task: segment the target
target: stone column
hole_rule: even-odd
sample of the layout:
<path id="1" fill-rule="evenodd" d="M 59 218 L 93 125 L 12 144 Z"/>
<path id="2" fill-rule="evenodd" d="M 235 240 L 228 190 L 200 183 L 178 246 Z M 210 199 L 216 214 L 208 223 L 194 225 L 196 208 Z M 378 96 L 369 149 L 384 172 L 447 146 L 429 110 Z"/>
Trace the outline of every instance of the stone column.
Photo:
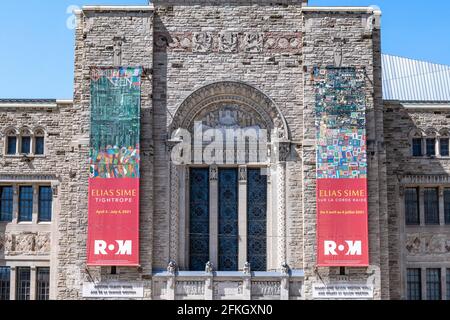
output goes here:
<path id="1" fill-rule="evenodd" d="M 239 194 L 238 213 L 238 230 L 239 237 L 238 260 L 238 269 L 245 266 L 244 265 L 247 260 L 247 166 L 239 166 L 239 183 L 238 190 Z"/>
<path id="2" fill-rule="evenodd" d="M 30 271 L 30 300 L 36 300 L 37 286 L 37 270 L 36 266 L 31 266 Z"/>
<path id="3" fill-rule="evenodd" d="M 17 273 L 17 268 L 14 266 L 13 265 L 10 269 L 10 300 L 16 300 L 16 291 Z"/>
<path id="4" fill-rule="evenodd" d="M 210 197 L 209 201 L 210 211 L 210 237 L 209 242 L 210 260 L 214 266 L 218 266 L 218 204 L 218 169 L 216 165 L 210 167 L 209 177 L 210 191 L 209 189 Z"/>
<path id="5" fill-rule="evenodd" d="M 175 261 L 179 260 L 178 252 L 179 238 L 179 181 L 178 166 L 171 162 L 170 169 L 170 220 L 169 233 L 170 231 L 169 240 L 169 259 Z"/>

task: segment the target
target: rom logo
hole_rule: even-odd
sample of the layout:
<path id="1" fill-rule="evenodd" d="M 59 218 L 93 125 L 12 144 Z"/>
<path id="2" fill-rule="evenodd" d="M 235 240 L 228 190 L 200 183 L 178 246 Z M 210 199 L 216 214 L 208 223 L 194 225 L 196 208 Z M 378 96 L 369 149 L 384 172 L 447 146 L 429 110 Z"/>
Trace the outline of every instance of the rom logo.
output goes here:
<path id="1" fill-rule="evenodd" d="M 362 255 L 362 241 L 358 241 L 346 240 L 342 243 L 337 244 L 335 241 L 326 240 L 325 242 L 324 240 L 324 255 L 331 255 L 336 256 L 345 252 L 345 255 L 348 256 Z"/>
<path id="2" fill-rule="evenodd" d="M 132 255 L 132 240 L 115 240 L 115 243 L 107 243 L 106 241 L 102 240 L 95 240 L 94 245 L 94 254 L 97 255 L 107 255 L 112 253 L 115 255 Z"/>

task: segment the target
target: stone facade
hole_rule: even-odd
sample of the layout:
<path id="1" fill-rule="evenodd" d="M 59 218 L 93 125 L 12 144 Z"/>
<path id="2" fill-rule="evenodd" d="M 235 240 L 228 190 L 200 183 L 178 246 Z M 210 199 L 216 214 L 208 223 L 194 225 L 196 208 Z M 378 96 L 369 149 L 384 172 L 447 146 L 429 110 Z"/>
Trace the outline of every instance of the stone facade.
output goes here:
<path id="1" fill-rule="evenodd" d="M 450 233 L 444 227 L 405 228 L 400 190 L 414 179 L 424 180 L 419 185 L 446 185 L 441 182 L 429 182 L 429 173 L 447 181 L 449 168 L 445 159 L 411 159 L 410 132 L 414 128 L 442 130 L 447 124 L 448 111 L 411 110 L 397 102 L 382 102 L 379 12 L 371 8 L 322 8 L 308 7 L 305 0 L 257 1 L 240 1 L 186 0 L 154 0 L 153 5 L 138 7 L 85 7 L 77 13 L 74 91 L 73 103 L 34 101 L 24 105 L 0 103 L 1 156 L 0 183 L 4 184 L 50 184 L 53 188 L 53 218 L 51 223 L 39 223 L 36 217 L 27 226 L 18 222 L 16 206 L 12 223 L 0 223 L 0 265 L 17 266 L 51 266 L 50 297 L 54 299 L 83 299 L 83 283 L 102 281 L 139 282 L 144 286 L 144 299 L 313 299 L 313 284 L 340 283 L 367 284 L 374 287 L 374 299 L 405 299 L 405 273 L 408 266 L 434 261 L 444 268 L 449 255 Z M 267 272 L 252 273 L 245 267 L 246 255 L 239 253 L 239 272 L 224 273 L 207 268 L 205 273 L 188 271 L 187 216 L 188 167 L 171 163 L 172 135 L 178 127 L 192 130 L 194 120 L 202 120 L 216 126 L 225 105 L 236 116 L 241 127 L 257 124 L 269 130 L 271 139 L 277 138 L 279 142 L 265 166 L 268 172 L 268 191 Z M 322 66 L 364 68 L 367 108 L 368 148 L 369 230 L 370 266 L 366 268 L 316 268 L 316 158 L 313 68 Z M 90 129 L 90 67 L 143 66 L 141 109 L 140 267 L 90 267 L 86 266 L 89 135 Z M 5 156 L 7 131 L 40 128 L 45 131 L 46 155 L 26 160 L 21 156 Z M 245 165 L 240 171 L 239 194 L 246 193 Z M 214 177 L 218 168 L 211 167 L 210 186 L 217 187 Z M 240 204 L 240 219 L 245 224 L 245 207 Z M 245 252 L 246 244 L 242 241 L 239 252 Z"/>

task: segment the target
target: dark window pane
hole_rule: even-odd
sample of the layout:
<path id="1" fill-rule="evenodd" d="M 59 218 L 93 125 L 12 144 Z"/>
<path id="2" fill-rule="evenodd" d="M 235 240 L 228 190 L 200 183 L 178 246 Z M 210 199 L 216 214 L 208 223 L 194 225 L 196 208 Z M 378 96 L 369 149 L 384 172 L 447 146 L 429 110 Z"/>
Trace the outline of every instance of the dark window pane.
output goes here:
<path id="1" fill-rule="evenodd" d="M 17 142 L 17 138 L 12 136 L 11 136 L 7 138 L 7 154 L 10 155 L 15 155 L 16 153 Z"/>
<path id="2" fill-rule="evenodd" d="M 35 154 L 38 155 L 43 155 L 44 153 L 44 137 L 36 137 L 35 140 Z"/>
<path id="3" fill-rule="evenodd" d="M 252 270 L 257 271 L 266 271 L 267 262 L 267 176 L 261 174 L 261 169 L 248 169 L 247 172 L 247 250 L 247 260 L 250 264 Z"/>
<path id="4" fill-rule="evenodd" d="M 447 300 L 450 300 L 450 269 L 446 269 L 446 290 Z"/>
<path id="5" fill-rule="evenodd" d="M 449 156 L 449 139 L 447 138 L 443 139 L 440 139 L 440 155 L 443 156 Z"/>
<path id="6" fill-rule="evenodd" d="M 413 156 L 422 156 L 422 139 L 420 138 L 416 138 L 412 140 L 413 144 Z"/>
<path id="7" fill-rule="evenodd" d="M 25 154 L 29 154 L 30 153 L 31 141 L 31 137 L 22 137 L 21 152 L 21 153 Z"/>
<path id="8" fill-rule="evenodd" d="M 3 266 L 1 267 L 0 268 L 0 300 L 9 300 L 10 298 L 10 267 L 7 267 Z"/>
<path id="9" fill-rule="evenodd" d="M 40 186 L 39 189 L 39 197 L 38 220 L 41 221 L 51 221 L 52 215 L 52 190 L 50 186 Z"/>
<path id="10" fill-rule="evenodd" d="M 19 221 L 32 221 L 33 199 L 33 187 L 31 186 L 21 186 L 19 190 L 20 190 L 19 195 Z"/>
<path id="11" fill-rule="evenodd" d="M 17 290 L 16 294 L 17 296 L 17 300 L 30 300 L 30 268 L 28 267 L 20 267 L 18 268 L 17 269 Z"/>
<path id="12" fill-rule="evenodd" d="M 219 244 L 218 253 L 218 268 L 222 271 L 238 271 L 238 169 L 219 169 L 219 199 L 218 218 L 219 222 L 218 227 L 218 240 Z"/>
<path id="13" fill-rule="evenodd" d="M 49 300 L 50 279 L 50 269 L 47 267 L 42 267 L 37 269 L 37 285 L 36 283 L 37 294 L 36 296 L 37 300 Z"/>
<path id="14" fill-rule="evenodd" d="M 13 188 L 10 186 L 0 186 L 0 221 L 12 221 L 13 203 Z"/>
<path id="15" fill-rule="evenodd" d="M 418 225 L 419 223 L 419 208 L 418 193 L 418 189 L 416 188 L 406 188 L 404 193 L 405 203 L 405 210 L 406 224 L 409 225 Z"/>
<path id="16" fill-rule="evenodd" d="M 426 271 L 427 293 L 427 300 L 441 300 L 441 274 L 440 269 L 436 268 L 432 268 L 434 269 L 427 269 Z"/>
<path id="17" fill-rule="evenodd" d="M 430 224 L 434 225 L 439 224 L 439 208 L 438 193 L 438 189 L 436 188 L 425 188 L 424 191 L 424 204 L 425 224 Z"/>
<path id="18" fill-rule="evenodd" d="M 189 234 L 190 249 L 189 253 L 190 257 L 189 268 L 193 271 L 203 271 L 207 262 L 209 261 L 209 169 L 197 168 L 190 168 L 190 219 L 189 223 L 190 227 Z"/>
<path id="19" fill-rule="evenodd" d="M 421 288 L 421 269 L 416 268 L 414 269 L 407 269 L 407 299 L 410 300 L 420 300 L 422 299 Z"/>
<path id="20" fill-rule="evenodd" d="M 444 208 L 445 224 L 450 224 L 450 188 L 445 188 L 444 191 Z"/>
<path id="21" fill-rule="evenodd" d="M 427 156 L 434 156 L 436 153 L 436 139 L 426 139 L 426 152 Z"/>

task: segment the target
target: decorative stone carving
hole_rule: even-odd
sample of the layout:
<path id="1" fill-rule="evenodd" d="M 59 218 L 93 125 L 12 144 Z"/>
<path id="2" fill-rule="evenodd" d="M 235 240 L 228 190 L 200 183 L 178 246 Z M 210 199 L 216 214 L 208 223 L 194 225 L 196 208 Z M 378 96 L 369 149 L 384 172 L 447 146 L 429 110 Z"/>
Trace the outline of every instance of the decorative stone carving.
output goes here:
<path id="1" fill-rule="evenodd" d="M 286 261 L 286 163 L 279 163 L 277 166 L 277 177 L 278 183 L 277 198 L 278 196 L 277 206 L 278 216 L 277 214 L 278 222 L 278 252 L 279 266 Z"/>
<path id="2" fill-rule="evenodd" d="M 218 282 L 214 282 L 214 290 L 213 297 L 214 295 L 214 300 L 219 300 L 223 298 L 233 299 L 239 299 L 243 293 L 243 282 L 241 281 L 222 281 Z"/>
<path id="3" fill-rule="evenodd" d="M 51 247 L 50 233 L 38 233 L 35 237 L 35 251 L 38 253 L 50 253 Z"/>
<path id="4" fill-rule="evenodd" d="M 229 32 L 224 32 L 219 34 L 219 52 L 230 53 L 236 53 L 238 50 L 238 35 L 237 33 Z"/>
<path id="5" fill-rule="evenodd" d="M 206 264 L 205 269 L 205 273 L 211 274 L 212 272 L 213 274 L 214 267 L 212 262 L 208 261 Z"/>
<path id="6" fill-rule="evenodd" d="M 262 33 L 254 32 L 244 33 L 243 44 L 243 51 L 249 53 L 258 53 L 262 52 L 263 46 L 263 35 Z"/>
<path id="7" fill-rule="evenodd" d="M 205 283 L 202 281 L 177 281 L 176 284 L 176 295 L 185 296 L 203 296 L 205 293 Z"/>
<path id="8" fill-rule="evenodd" d="M 413 235 L 407 237 L 406 246 L 407 251 L 411 254 L 417 254 L 420 252 L 420 248 L 421 242 L 419 237 L 415 235 Z"/>
<path id="9" fill-rule="evenodd" d="M 6 239 L 5 238 L 5 234 L 1 233 L 0 234 L 0 252 L 2 252 L 3 251 L 5 247 L 5 243 Z"/>
<path id="10" fill-rule="evenodd" d="M 253 281 L 252 284 L 252 295 L 257 296 L 279 296 L 281 292 L 281 283 L 278 281 Z"/>
<path id="11" fill-rule="evenodd" d="M 244 274 L 249 275 L 251 274 L 251 266 L 249 262 L 245 262 L 244 266 L 243 271 Z"/>
<path id="12" fill-rule="evenodd" d="M 283 275 L 289 275 L 290 268 L 286 262 L 283 262 L 281 266 L 281 270 Z"/>
<path id="13" fill-rule="evenodd" d="M 284 141 L 282 142 L 278 142 L 277 145 L 278 160 L 282 162 L 287 161 L 288 158 L 290 154 L 290 142 Z"/>
<path id="14" fill-rule="evenodd" d="M 116 66 L 120 66 L 122 63 L 122 49 L 123 43 L 125 40 L 125 38 L 120 36 L 113 38 L 114 46 L 113 50 L 114 58 L 114 65 Z"/>
<path id="15" fill-rule="evenodd" d="M 208 169 L 210 169 L 209 172 L 209 177 L 210 181 L 217 181 L 218 179 L 218 167 L 214 165 L 213 165 Z"/>
<path id="16" fill-rule="evenodd" d="M 239 169 L 239 181 L 243 181 L 243 182 L 247 180 L 247 167 L 245 166 L 240 166 Z"/>
<path id="17" fill-rule="evenodd" d="M 171 260 L 168 265 L 167 270 L 168 273 L 172 275 L 175 275 L 177 266 L 175 262 L 176 261 Z"/>
<path id="18" fill-rule="evenodd" d="M 15 240 L 16 242 L 14 248 L 15 246 L 15 253 L 18 254 L 20 253 L 25 254 L 35 251 L 35 234 L 29 233 L 22 233 L 24 234 L 20 234 L 16 235 Z"/>
<path id="19" fill-rule="evenodd" d="M 170 260 L 174 261 L 178 260 L 178 256 L 179 232 L 179 214 L 180 210 L 179 205 L 179 184 L 180 180 L 177 166 L 171 163 L 170 170 L 170 195 L 170 235 L 169 239 Z"/>
<path id="20" fill-rule="evenodd" d="M 211 33 L 205 32 L 198 32 L 193 34 L 193 52 L 204 53 L 210 52 L 212 50 L 213 38 Z"/>

